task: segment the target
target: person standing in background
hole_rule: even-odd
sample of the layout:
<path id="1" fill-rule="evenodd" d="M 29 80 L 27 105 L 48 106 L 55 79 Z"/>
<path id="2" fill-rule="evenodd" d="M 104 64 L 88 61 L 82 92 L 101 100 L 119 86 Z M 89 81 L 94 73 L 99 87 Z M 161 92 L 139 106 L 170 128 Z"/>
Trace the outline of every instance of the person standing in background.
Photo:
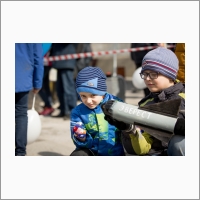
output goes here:
<path id="1" fill-rule="evenodd" d="M 77 104 L 77 96 L 75 88 L 74 75 L 74 70 L 76 66 L 76 59 L 68 59 L 70 60 L 66 60 L 52 61 L 52 67 L 56 69 L 57 69 L 57 81 L 56 85 L 57 89 L 57 93 L 60 105 L 60 114 L 54 117 L 63 117 L 64 121 L 70 118 L 71 111 Z M 54 43 L 52 44 L 51 53 L 50 51 L 51 56 L 59 56 L 69 54 L 76 54 L 76 49 L 75 44 L 69 43 Z"/>
<path id="2" fill-rule="evenodd" d="M 74 80 L 76 83 L 76 78 L 78 73 L 84 68 L 90 66 L 91 66 L 93 58 L 92 60 L 92 57 L 85 57 L 83 58 L 79 58 L 75 61 L 77 61 L 76 63 L 76 67 L 74 76 Z M 90 43 L 77 43 L 76 46 L 77 44 L 76 48 L 77 54 L 83 53 L 92 52 L 92 51 Z M 80 100 L 78 93 L 77 94 L 77 99 Z"/>
<path id="3" fill-rule="evenodd" d="M 43 63 L 43 52 L 41 43 L 15 43 L 15 156 L 25 156 L 26 154 L 27 137 L 28 119 L 27 113 L 28 107 L 28 97 L 29 91 L 33 89 L 33 93 L 36 94 L 38 93 L 42 86 L 42 82 L 44 70 Z"/>
<path id="4" fill-rule="evenodd" d="M 39 113 L 40 115 L 47 116 L 51 115 L 52 112 L 53 114 L 54 108 L 52 106 L 53 102 L 52 98 L 52 94 L 50 90 L 50 86 L 49 77 L 50 70 L 52 66 L 52 63 L 49 61 L 44 63 L 44 71 L 43 82 L 43 86 L 39 92 L 39 94 L 42 99 L 44 103 L 44 109 L 40 112 Z M 48 51 L 45 55 L 44 57 L 49 57 L 50 55 L 50 51 Z"/>
<path id="5" fill-rule="evenodd" d="M 86 57 L 82 58 L 78 58 L 76 63 L 77 69 L 77 73 L 85 67 L 91 66 L 92 57 Z M 77 54 L 82 53 L 92 52 L 92 51 L 90 43 L 78 43 L 77 48 Z"/>
<path id="6" fill-rule="evenodd" d="M 179 62 L 179 68 L 177 76 L 177 79 L 183 83 L 185 83 L 185 43 L 177 43 L 175 47 L 175 53 L 178 58 Z"/>

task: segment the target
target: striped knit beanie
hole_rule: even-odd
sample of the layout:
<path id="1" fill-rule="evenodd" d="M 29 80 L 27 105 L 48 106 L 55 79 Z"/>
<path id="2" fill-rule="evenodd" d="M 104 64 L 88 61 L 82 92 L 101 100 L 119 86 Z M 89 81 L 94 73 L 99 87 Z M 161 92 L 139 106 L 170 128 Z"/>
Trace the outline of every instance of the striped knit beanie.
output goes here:
<path id="1" fill-rule="evenodd" d="M 77 93 L 84 92 L 86 92 L 98 95 L 105 95 L 105 94 L 107 91 L 106 81 L 106 77 L 102 70 L 98 67 L 93 67 L 89 66 L 82 69 L 78 74 L 76 78 L 76 89 Z"/>
<path id="2" fill-rule="evenodd" d="M 148 52 L 144 57 L 142 61 L 142 68 L 141 73 L 146 70 L 150 70 L 154 71 L 159 72 L 165 76 L 173 80 L 177 79 L 176 78 L 179 67 L 179 63 L 178 59 L 174 53 L 170 50 L 166 48 L 162 47 L 159 47 L 155 49 Z"/>

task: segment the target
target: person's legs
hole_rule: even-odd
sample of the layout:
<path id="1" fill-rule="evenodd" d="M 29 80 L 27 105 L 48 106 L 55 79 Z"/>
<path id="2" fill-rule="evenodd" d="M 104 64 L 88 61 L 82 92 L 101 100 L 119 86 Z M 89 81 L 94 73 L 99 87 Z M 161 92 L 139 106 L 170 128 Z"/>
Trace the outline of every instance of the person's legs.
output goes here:
<path id="1" fill-rule="evenodd" d="M 44 107 L 43 111 L 42 111 L 38 114 L 46 116 L 51 114 L 54 110 L 52 107 L 52 97 L 49 84 L 49 72 L 51 68 L 46 66 L 45 68 L 44 66 L 44 68 L 43 85 L 40 91 L 39 92 L 40 97 L 41 97 L 44 102 Z"/>
<path id="2" fill-rule="evenodd" d="M 58 69 L 57 72 L 57 80 L 56 85 L 57 95 L 59 100 L 60 106 L 59 105 L 60 112 L 60 116 L 64 116 L 65 112 L 64 114 L 65 109 L 64 108 L 63 93 L 63 88 L 62 73 L 62 69 Z"/>
<path id="3" fill-rule="evenodd" d="M 61 73 L 61 75 L 63 86 L 63 91 L 64 91 L 63 95 L 64 107 L 65 115 L 68 116 L 70 115 L 72 109 L 76 107 L 77 103 L 77 96 L 76 92 L 75 85 L 73 77 L 74 71 L 70 69 L 63 69 Z"/>
<path id="4" fill-rule="evenodd" d="M 19 93 L 15 93 L 15 156 L 25 156 L 26 154 L 27 136 L 28 117 L 27 115 L 28 105 L 28 93 L 30 92 L 21 92 Z"/>
<path id="5" fill-rule="evenodd" d="M 169 143 L 167 152 L 168 156 L 185 156 L 185 136 L 176 135 L 172 137 Z"/>
<path id="6" fill-rule="evenodd" d="M 50 89 L 49 84 L 49 75 L 50 67 L 44 67 L 43 85 L 40 91 L 39 90 L 39 95 L 40 95 L 45 104 L 45 107 L 51 107 L 52 105 L 52 98 Z"/>
<path id="7" fill-rule="evenodd" d="M 95 156 L 95 155 L 91 150 L 87 149 L 76 149 L 78 150 L 74 150 L 70 155 L 71 156 Z"/>

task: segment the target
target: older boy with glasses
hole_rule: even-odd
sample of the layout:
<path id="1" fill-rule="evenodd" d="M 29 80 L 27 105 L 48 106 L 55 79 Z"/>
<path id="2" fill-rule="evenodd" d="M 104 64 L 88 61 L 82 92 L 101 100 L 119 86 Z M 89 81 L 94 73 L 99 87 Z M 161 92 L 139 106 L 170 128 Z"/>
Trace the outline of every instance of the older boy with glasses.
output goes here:
<path id="1" fill-rule="evenodd" d="M 152 50 L 145 55 L 142 62 L 142 69 L 140 75 L 141 77 L 150 91 L 150 94 L 144 98 L 138 103 L 140 107 L 147 105 L 154 104 L 171 100 L 176 99 L 181 99 L 180 110 L 177 116 L 181 119 L 180 130 L 176 131 L 170 140 L 167 146 L 163 146 L 163 143 L 152 136 L 138 127 L 132 127 L 133 130 L 129 129 L 130 125 L 113 119 L 108 116 L 105 116 L 105 119 L 117 127 L 119 127 L 123 130 L 124 142 L 128 136 L 131 141 L 132 148 L 137 155 L 145 155 L 149 154 L 150 150 L 154 147 L 167 150 L 167 155 L 172 156 L 185 156 L 185 111 L 185 85 L 178 80 L 176 78 L 179 67 L 179 62 L 175 54 L 171 50 L 161 47 L 159 47 L 153 50 Z M 126 143 L 124 143 L 124 148 L 126 149 Z M 105 104 L 109 105 L 109 101 Z M 158 145 L 159 141 L 161 143 Z"/>

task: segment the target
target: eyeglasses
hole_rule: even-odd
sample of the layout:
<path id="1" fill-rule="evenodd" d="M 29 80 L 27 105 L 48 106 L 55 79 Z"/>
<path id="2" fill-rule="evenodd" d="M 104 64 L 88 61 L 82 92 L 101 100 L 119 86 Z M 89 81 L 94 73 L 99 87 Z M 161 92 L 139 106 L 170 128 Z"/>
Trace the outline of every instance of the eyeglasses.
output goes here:
<path id="1" fill-rule="evenodd" d="M 150 79 L 157 79 L 158 77 L 159 72 L 151 72 L 149 73 L 140 73 L 141 78 L 145 80 L 146 80 L 149 75 Z"/>

